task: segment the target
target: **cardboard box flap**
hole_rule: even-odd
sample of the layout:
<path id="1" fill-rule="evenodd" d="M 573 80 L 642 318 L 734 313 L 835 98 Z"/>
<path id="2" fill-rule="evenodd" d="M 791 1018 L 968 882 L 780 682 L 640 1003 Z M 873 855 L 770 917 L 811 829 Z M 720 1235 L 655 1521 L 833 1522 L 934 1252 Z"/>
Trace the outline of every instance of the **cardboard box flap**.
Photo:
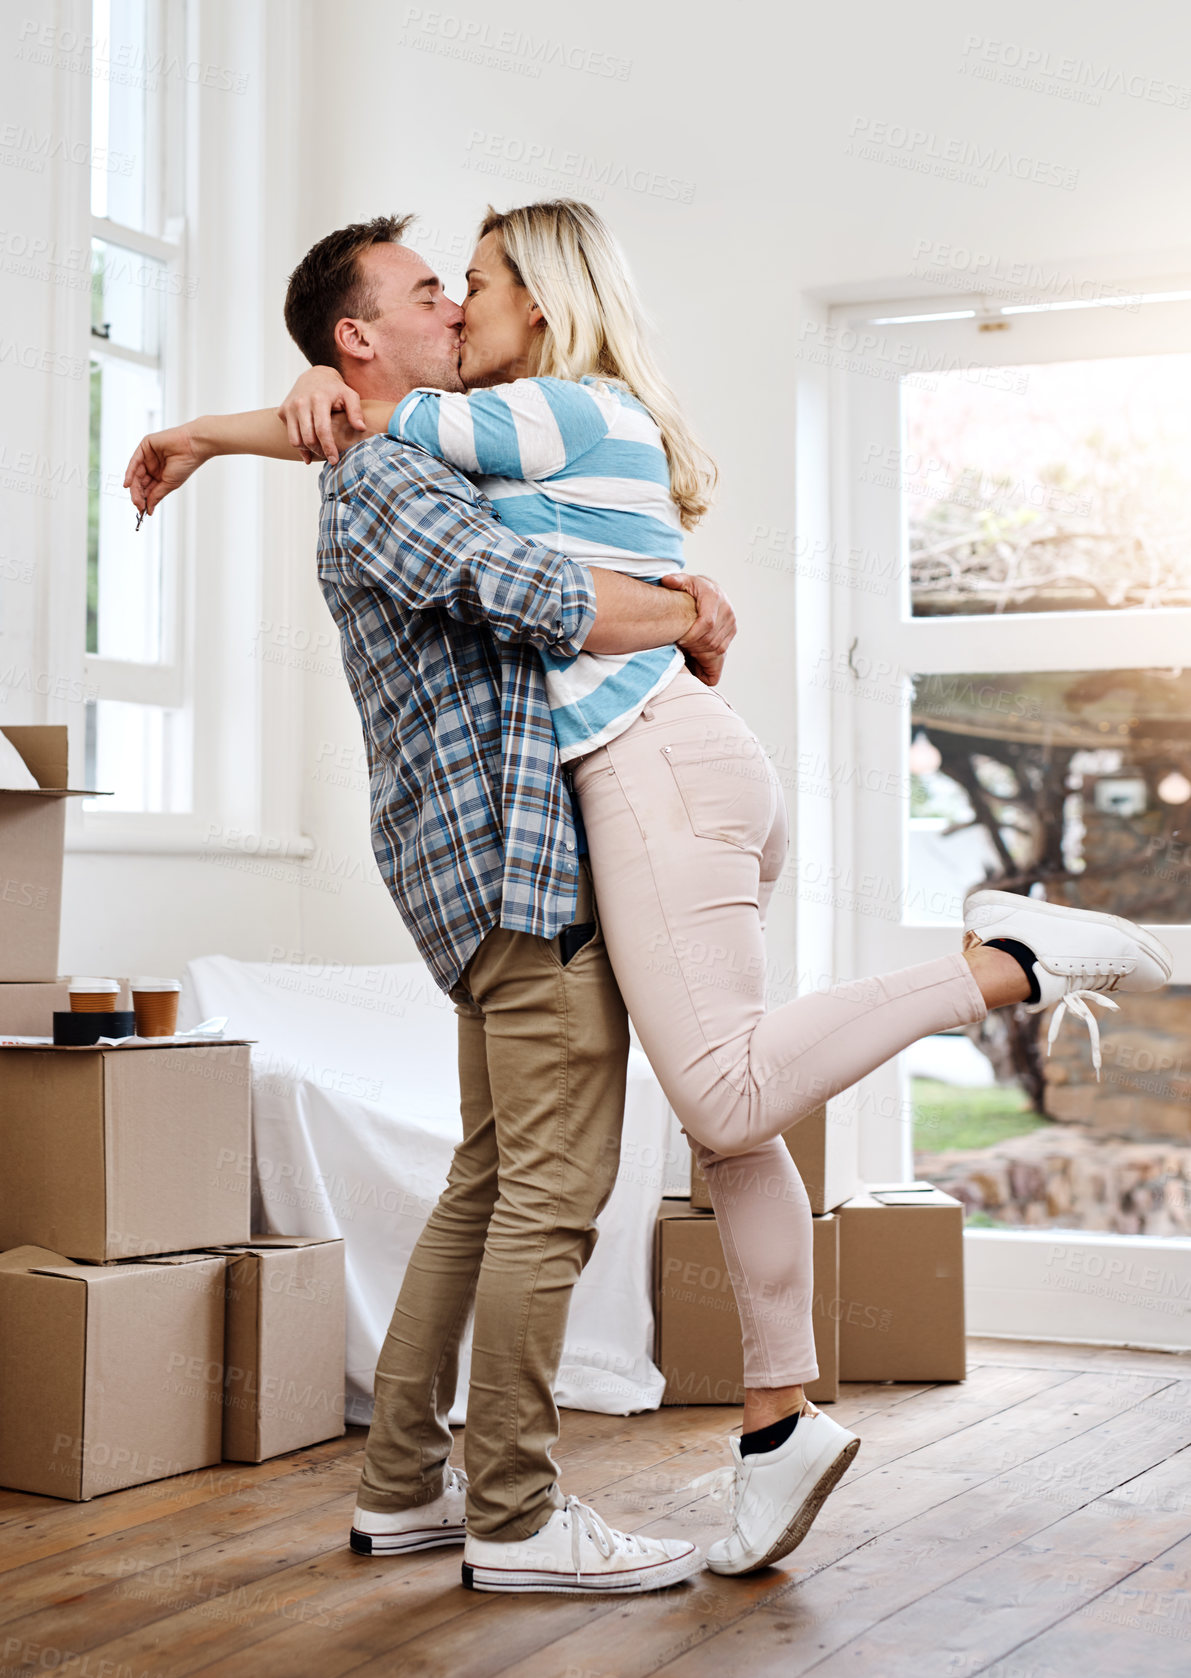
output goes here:
<path id="1" fill-rule="evenodd" d="M 15 1270 L 28 1270 L 47 1267 L 69 1267 L 72 1262 L 63 1255 L 34 1245 L 21 1245 L 0 1254 L 0 1271 Z"/>
<path id="2" fill-rule="evenodd" d="M 29 790 L 14 795 L 34 797 L 93 796 L 111 796 L 91 789 L 69 789 L 68 784 L 69 775 L 68 756 L 68 731 L 65 725 L 23 726 L 11 725 L 0 730 L 14 747 L 38 783 L 39 791 Z"/>
<path id="3" fill-rule="evenodd" d="M 328 1245 L 341 1241 L 343 1237 L 309 1237 L 274 1235 L 255 1235 L 245 1242 L 224 1245 L 208 1250 L 215 1252 L 250 1253 L 262 1250 L 283 1250 L 298 1249 L 311 1246 Z"/>

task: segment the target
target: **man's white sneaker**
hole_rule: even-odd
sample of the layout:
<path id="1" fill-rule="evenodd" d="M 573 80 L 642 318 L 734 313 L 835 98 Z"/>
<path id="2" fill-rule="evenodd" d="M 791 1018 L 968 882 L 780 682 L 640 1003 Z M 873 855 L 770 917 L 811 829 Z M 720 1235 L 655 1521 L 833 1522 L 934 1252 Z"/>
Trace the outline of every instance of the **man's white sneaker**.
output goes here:
<path id="1" fill-rule="evenodd" d="M 543 1527 L 526 1539 L 503 1543 L 467 1536 L 462 1571 L 463 1586 L 477 1590 L 517 1593 L 538 1592 L 599 1595 L 645 1592 L 680 1583 L 698 1572 L 704 1563 L 700 1550 L 686 1539 L 662 1539 L 627 1534 L 607 1525 L 597 1512 L 570 1496 Z"/>
<path id="2" fill-rule="evenodd" d="M 1145 992 L 1160 988 L 1170 980 L 1172 955 L 1156 936 L 1126 919 L 1101 912 L 1071 908 L 1023 895 L 983 888 L 970 893 L 964 904 L 964 948 L 1007 939 L 1025 946 L 1034 957 L 1034 972 L 1041 997 L 1027 1008 L 1033 1013 L 1057 1003 L 1048 1034 L 1048 1053 L 1067 1010 L 1081 1017 L 1088 1026 L 1096 1072 L 1100 1076 L 1101 1060 L 1098 1023 L 1088 1003 L 1114 1010 L 1119 1006 L 1105 992 Z"/>
<path id="3" fill-rule="evenodd" d="M 830 1492 L 834 1489 L 859 1449 L 860 1440 L 819 1411 L 802 1413 L 790 1438 L 773 1450 L 742 1456 L 738 1438 L 728 1440 L 735 1463 L 732 1532 L 709 1547 L 707 1568 L 719 1574 L 742 1574 L 771 1565 L 800 1544 Z"/>
<path id="4" fill-rule="evenodd" d="M 416 1508 L 389 1512 L 375 1512 L 355 1507 L 349 1543 L 352 1550 L 361 1555 L 401 1554 L 462 1543 L 466 1536 L 466 1474 L 449 1467 L 445 1468 L 443 1493 L 436 1500 Z"/>

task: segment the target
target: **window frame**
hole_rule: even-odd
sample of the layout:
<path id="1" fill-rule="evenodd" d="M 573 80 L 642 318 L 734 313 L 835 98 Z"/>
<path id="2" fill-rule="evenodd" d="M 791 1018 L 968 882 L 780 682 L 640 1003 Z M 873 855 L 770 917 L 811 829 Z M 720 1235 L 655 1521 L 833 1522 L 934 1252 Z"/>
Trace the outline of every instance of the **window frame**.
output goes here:
<path id="1" fill-rule="evenodd" d="M 105 341 L 87 325 L 90 359 L 156 368 L 160 377 L 162 426 L 173 425 L 185 410 L 189 343 L 186 275 L 188 255 L 189 206 L 186 105 L 190 89 L 174 90 L 163 77 L 149 94 L 146 126 L 149 204 L 144 219 L 156 233 L 95 214 L 87 197 L 88 249 L 98 239 L 111 248 L 160 263 L 165 271 L 160 305 L 158 350 L 155 357 Z M 188 632 L 191 546 L 187 520 L 175 517 L 160 526 L 161 608 L 161 659 L 151 662 L 116 659 L 87 651 L 84 631 L 81 680 L 90 703 L 116 702 L 182 713 L 182 733 L 192 740 L 194 731 L 193 639 Z M 97 799 L 81 811 L 75 841 L 113 842 L 118 849 L 122 838 L 169 837 L 193 822 L 197 791 L 192 750 L 187 752 L 185 809 L 176 812 L 105 810 Z M 189 0 L 146 0 L 146 62 L 185 63 Z M 113 482 L 100 479 L 99 494 L 122 493 Z M 88 129 L 97 78 L 89 78 Z"/>

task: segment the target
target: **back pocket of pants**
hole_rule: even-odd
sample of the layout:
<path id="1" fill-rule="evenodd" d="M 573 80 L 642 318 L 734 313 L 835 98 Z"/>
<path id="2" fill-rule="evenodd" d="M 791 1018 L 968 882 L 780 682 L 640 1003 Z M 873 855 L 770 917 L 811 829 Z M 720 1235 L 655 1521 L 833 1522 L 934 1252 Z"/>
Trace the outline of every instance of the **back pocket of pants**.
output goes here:
<path id="1" fill-rule="evenodd" d="M 776 786 L 773 768 L 754 736 L 732 733 L 726 739 L 677 743 L 662 748 L 663 759 L 669 765 L 693 831 L 699 837 L 722 841 L 744 849 L 760 849 L 770 831 L 775 811 Z"/>

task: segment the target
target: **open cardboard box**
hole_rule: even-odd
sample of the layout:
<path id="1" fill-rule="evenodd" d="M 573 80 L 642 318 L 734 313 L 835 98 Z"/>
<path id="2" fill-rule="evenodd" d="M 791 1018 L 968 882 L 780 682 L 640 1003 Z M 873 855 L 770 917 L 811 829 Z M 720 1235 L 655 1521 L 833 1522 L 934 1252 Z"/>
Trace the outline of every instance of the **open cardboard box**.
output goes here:
<path id="1" fill-rule="evenodd" d="M 248 1241 L 250 1232 L 251 1084 L 250 1046 L 239 1042 L 163 1044 L 143 1040 L 123 1047 L 76 1048 L 29 1046 L 0 1048 L 0 1249 L 31 1243 L 92 1262 Z"/>
<path id="2" fill-rule="evenodd" d="M 259 1234 L 244 1244 L 220 1249 L 227 1263 L 223 1456 L 230 1461 L 259 1462 L 344 1433 L 346 1337 L 344 1240 Z"/>
<path id="3" fill-rule="evenodd" d="M 682 1201 L 663 1200 L 655 1231 L 655 1281 L 656 1361 L 667 1382 L 662 1405 L 742 1404 L 744 1389 L 740 1320 L 715 1217 Z M 838 1221 L 830 1214 L 813 1218 L 813 1293 L 812 1322 L 819 1377 L 805 1387 L 808 1398 L 817 1403 L 838 1399 L 839 1366 L 838 1281 Z"/>
<path id="4" fill-rule="evenodd" d="M 0 982 L 45 982 L 57 979 L 60 929 L 66 798 L 98 794 L 68 787 L 68 729 L 63 725 L 4 726 L 0 731 L 15 748 L 39 784 L 36 790 L 0 791 Z"/>
<path id="5" fill-rule="evenodd" d="M 207 1253 L 182 1253 L 147 1261 L 98 1266 L 73 1264 L 63 1254 L 25 1245 L 0 1255 L 0 1484 L 21 1491 L 80 1501 L 102 1493 L 210 1466 L 220 1461 L 225 1261 Z"/>

